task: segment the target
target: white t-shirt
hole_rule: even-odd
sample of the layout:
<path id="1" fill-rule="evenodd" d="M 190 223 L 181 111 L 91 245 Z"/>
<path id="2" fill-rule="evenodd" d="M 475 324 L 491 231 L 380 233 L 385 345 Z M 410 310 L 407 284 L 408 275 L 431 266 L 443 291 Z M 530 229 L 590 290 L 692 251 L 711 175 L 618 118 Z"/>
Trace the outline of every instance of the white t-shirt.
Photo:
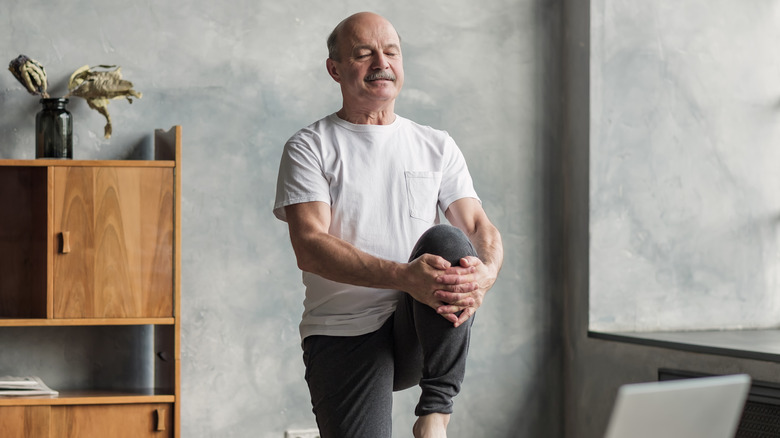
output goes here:
<path id="1" fill-rule="evenodd" d="M 281 220 L 286 221 L 284 206 L 320 200 L 331 207 L 330 234 L 346 241 L 367 253 L 387 260 L 406 262 L 419 236 L 439 220 L 438 206 L 444 212 L 452 202 L 465 197 L 478 198 L 464 159 L 453 139 L 445 132 L 417 124 L 398 115 L 391 125 L 358 125 L 347 122 L 332 114 L 297 132 L 285 145 L 278 177 L 274 214 Z M 308 272 L 302 272 L 306 293 L 300 330 L 302 338 L 312 335 L 355 336 L 376 331 L 394 311 L 401 292 L 394 290 L 367 288 L 334 282 Z"/>

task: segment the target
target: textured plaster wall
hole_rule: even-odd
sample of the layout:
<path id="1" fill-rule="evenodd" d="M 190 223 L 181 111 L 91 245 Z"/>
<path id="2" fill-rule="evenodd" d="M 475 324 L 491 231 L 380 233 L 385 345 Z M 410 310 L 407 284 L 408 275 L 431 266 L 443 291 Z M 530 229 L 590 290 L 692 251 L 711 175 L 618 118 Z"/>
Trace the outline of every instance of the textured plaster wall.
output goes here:
<path id="1" fill-rule="evenodd" d="M 778 57 L 771 44 L 777 35 L 780 3 L 772 0 L 751 2 L 658 0 L 650 2 L 594 0 L 568 0 L 564 2 L 565 129 L 561 170 L 564 183 L 565 372 L 566 438 L 602 438 L 619 385 L 656 380 L 659 367 L 715 374 L 748 373 L 756 380 L 777 382 L 778 363 L 693 353 L 587 338 L 588 330 L 654 330 L 756 327 L 777 326 L 776 291 L 777 251 L 776 228 L 778 178 L 772 166 L 777 160 Z"/>
<path id="2" fill-rule="evenodd" d="M 558 341 L 558 306 L 550 278 L 551 243 L 556 239 L 548 226 L 550 170 L 557 137 L 559 2 L 553 0 L 443 1 L 237 1 L 3 1 L 0 5 L 0 50 L 6 63 L 22 52 L 46 65 L 53 95 L 63 95 L 69 74 L 82 65 L 116 64 L 144 97 L 132 103 L 113 101 L 109 107 L 114 123 L 114 137 L 102 139 L 103 119 L 80 100 L 73 100 L 75 159 L 112 159 L 142 156 L 153 129 L 183 125 L 182 262 L 182 437 L 281 437 L 285 428 L 314 425 L 304 381 L 297 326 L 304 295 L 284 225 L 270 214 L 281 146 L 294 131 L 339 108 L 340 92 L 324 70 L 325 38 L 336 22 L 356 11 L 373 10 L 389 17 L 403 37 L 407 81 L 396 111 L 405 116 L 449 131 L 462 147 L 487 211 L 503 234 L 507 256 L 502 275 L 477 316 L 466 382 L 451 424 L 451 437 L 557 436 L 560 430 L 561 359 Z M 122 348 L 134 334 L 119 329 L 114 337 L 80 332 L 66 339 L 73 344 L 42 357 L 33 346 L 56 346 L 49 330 L 0 330 L 0 374 L 38 372 L 54 384 L 75 385 L 91 378 L 70 372 L 72 353 L 88 363 L 85 354 L 102 350 L 114 360 L 95 364 L 96 372 L 122 364 Z M 33 128 L 38 103 L 6 72 L 0 76 L 0 158 L 34 158 Z M 415 392 L 396 396 L 395 436 L 409 436 Z"/>

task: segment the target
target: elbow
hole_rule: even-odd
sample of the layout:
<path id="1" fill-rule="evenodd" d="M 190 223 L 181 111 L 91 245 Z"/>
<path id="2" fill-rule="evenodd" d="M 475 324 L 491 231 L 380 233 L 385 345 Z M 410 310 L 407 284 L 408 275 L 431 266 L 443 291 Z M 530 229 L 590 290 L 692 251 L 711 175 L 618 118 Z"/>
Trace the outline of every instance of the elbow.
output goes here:
<path id="1" fill-rule="evenodd" d="M 316 259 L 311 251 L 306 250 L 306 246 L 301 243 L 303 242 L 294 242 L 293 245 L 294 255 L 295 253 L 297 267 L 304 272 L 317 273 L 317 269 L 318 264 Z"/>
<path id="2" fill-rule="evenodd" d="M 309 258 L 296 255 L 297 262 L 297 266 L 301 271 L 306 272 L 314 272 L 315 268 L 312 262 Z"/>

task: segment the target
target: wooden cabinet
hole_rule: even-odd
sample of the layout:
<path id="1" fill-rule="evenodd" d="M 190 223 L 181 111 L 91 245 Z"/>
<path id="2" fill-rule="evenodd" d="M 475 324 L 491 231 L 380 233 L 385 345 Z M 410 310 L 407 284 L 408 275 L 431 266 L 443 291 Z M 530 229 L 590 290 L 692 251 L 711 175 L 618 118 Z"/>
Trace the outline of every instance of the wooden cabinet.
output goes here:
<path id="1" fill-rule="evenodd" d="M 99 332 L 109 326 L 146 327 L 150 330 L 131 330 L 127 333 L 150 338 L 134 343 L 129 355 L 142 355 L 128 361 L 130 369 L 139 363 L 152 364 L 140 377 L 127 379 L 128 370 L 100 370 L 103 383 L 84 383 L 91 370 L 75 370 L 66 390 L 61 390 L 57 398 L 0 397 L 0 435 L 37 438 L 104 437 L 179 437 L 180 387 L 180 246 L 181 127 L 155 132 L 155 161 L 0 160 L 0 204 L 5 212 L 0 216 L 0 335 L 3 330 L 32 330 L 39 327 L 81 327 Z M 117 391 L 102 386 L 114 386 L 110 372 L 117 373 L 114 380 L 128 380 L 138 387 Z M 11 375 L 28 375 L 26 369 L 11 370 Z M 78 351 L 92 350 L 91 344 Z M 10 373 L 0 366 L 0 374 Z"/>

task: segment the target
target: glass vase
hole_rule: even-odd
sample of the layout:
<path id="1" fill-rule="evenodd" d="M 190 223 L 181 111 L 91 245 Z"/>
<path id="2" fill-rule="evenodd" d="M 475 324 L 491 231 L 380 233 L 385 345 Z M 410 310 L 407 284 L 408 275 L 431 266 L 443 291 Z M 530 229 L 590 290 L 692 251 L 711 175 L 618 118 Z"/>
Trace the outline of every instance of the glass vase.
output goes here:
<path id="1" fill-rule="evenodd" d="M 69 100 L 62 98 L 45 98 L 40 100 L 43 108 L 36 116 L 36 158 L 73 159 L 72 134 L 72 120 L 70 112 L 67 111 L 66 106 Z"/>

